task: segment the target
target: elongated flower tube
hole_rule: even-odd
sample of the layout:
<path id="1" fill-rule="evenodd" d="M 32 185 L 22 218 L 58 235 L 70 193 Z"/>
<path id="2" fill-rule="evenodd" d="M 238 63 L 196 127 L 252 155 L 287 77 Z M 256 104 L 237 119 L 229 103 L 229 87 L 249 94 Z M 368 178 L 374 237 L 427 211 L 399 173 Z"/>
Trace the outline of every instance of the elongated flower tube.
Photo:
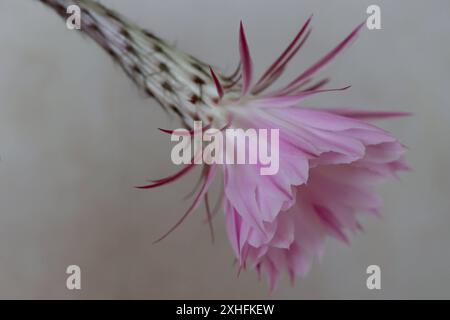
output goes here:
<path id="1" fill-rule="evenodd" d="M 207 193 L 219 170 L 223 173 L 223 204 L 228 235 L 240 269 L 253 269 L 267 277 L 272 291 L 284 272 L 293 279 L 307 275 L 314 259 L 320 259 L 323 253 L 324 240 L 328 235 L 348 244 L 350 234 L 362 229 L 357 217 L 362 213 L 378 215 L 381 201 L 374 188 L 382 182 L 397 177 L 397 172 L 409 169 L 404 159 L 405 147 L 390 134 L 368 121 L 406 115 L 401 112 L 308 108 L 301 106 L 308 97 L 327 92 L 341 92 L 350 87 L 327 89 L 328 79 L 315 79 L 320 71 L 353 42 L 362 29 L 362 23 L 334 48 L 287 84 L 276 90 L 270 88 L 283 74 L 292 59 L 302 49 L 311 33 L 311 17 L 305 22 L 289 45 L 259 78 L 255 79 L 251 54 L 242 22 L 239 31 L 239 44 L 240 62 L 236 72 L 228 76 L 193 57 L 176 49 L 158 37 L 136 26 L 117 13 L 92 0 L 40 0 L 65 18 L 67 6 L 74 4 L 80 6 L 82 13 L 82 31 L 97 42 L 123 69 L 139 88 L 157 101 L 165 110 L 178 116 L 186 129 L 185 134 L 193 137 L 198 131 L 205 133 L 212 129 L 228 135 L 228 129 L 278 129 L 279 161 L 277 170 L 269 175 L 261 174 L 262 162 L 240 165 L 225 163 L 204 164 L 199 184 L 193 191 L 194 200 L 180 220 L 157 241 L 162 240 L 176 228 L 204 201 L 209 223 L 219 207 L 211 208 Z M 194 161 L 168 177 L 153 181 L 139 189 L 152 189 L 173 183 L 193 170 L 198 164 L 194 159 L 199 155 L 193 154 Z M 202 121 L 206 126 L 195 129 L 195 121 Z M 164 133 L 175 134 L 175 130 L 161 129 Z"/>

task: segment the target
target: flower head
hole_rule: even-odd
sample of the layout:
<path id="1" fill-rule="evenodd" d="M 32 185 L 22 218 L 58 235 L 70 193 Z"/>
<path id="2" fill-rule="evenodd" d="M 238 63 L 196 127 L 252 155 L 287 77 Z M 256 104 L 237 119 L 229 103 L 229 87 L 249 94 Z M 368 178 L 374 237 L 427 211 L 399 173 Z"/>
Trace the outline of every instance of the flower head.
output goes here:
<path id="1" fill-rule="evenodd" d="M 207 124 L 201 131 L 230 128 L 279 129 L 279 171 L 273 175 L 260 175 L 261 163 L 240 165 L 230 164 L 203 164 L 203 171 L 191 205 L 177 223 L 157 241 L 162 240 L 177 227 L 204 201 L 209 223 L 219 207 L 211 209 L 208 197 L 209 188 L 219 172 L 223 173 L 223 190 L 222 195 L 228 236 L 240 267 L 254 269 L 268 277 L 270 289 L 275 287 L 281 274 L 288 273 L 292 280 L 307 273 L 314 259 L 321 259 L 325 239 L 328 235 L 348 244 L 349 234 L 363 229 L 358 220 L 360 214 L 378 214 L 381 201 L 374 188 L 381 182 L 396 177 L 397 172 L 408 168 L 403 158 L 405 148 L 389 133 L 367 121 L 405 115 L 405 113 L 378 111 L 361 111 L 349 109 L 323 109 L 302 107 L 302 102 L 310 96 L 328 92 L 344 91 L 350 87 L 331 89 L 325 88 L 329 79 L 314 80 L 317 74 L 352 42 L 362 29 L 362 23 L 332 50 L 280 89 L 269 91 L 272 84 L 280 78 L 292 59 L 301 50 L 311 33 L 311 17 L 306 21 L 289 45 L 259 79 L 255 80 L 251 55 L 242 23 L 239 32 L 240 64 L 235 73 L 228 77 L 218 73 L 208 65 L 172 47 L 158 37 L 135 26 L 116 13 L 94 2 L 86 0 L 41 0 L 57 8 L 62 2 L 77 3 L 84 11 L 83 30 L 98 42 L 122 67 L 138 86 L 162 105 L 164 109 L 179 115 L 190 136 L 195 134 L 193 123 L 199 119 Z M 188 174 L 197 165 L 192 162 L 171 176 L 157 180 L 138 188 L 151 189 L 169 184 Z M 168 134 L 173 130 L 160 129 Z"/>

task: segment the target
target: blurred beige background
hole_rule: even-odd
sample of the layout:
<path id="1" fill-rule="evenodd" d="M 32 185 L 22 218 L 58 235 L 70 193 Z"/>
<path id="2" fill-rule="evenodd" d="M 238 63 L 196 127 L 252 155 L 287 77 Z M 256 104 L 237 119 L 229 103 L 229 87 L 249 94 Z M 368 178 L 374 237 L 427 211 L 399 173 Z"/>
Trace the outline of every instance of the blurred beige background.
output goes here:
<path id="1" fill-rule="evenodd" d="M 288 71 L 291 77 L 331 48 L 365 18 L 367 5 L 378 4 L 382 10 L 382 30 L 365 30 L 357 42 L 324 73 L 333 77 L 335 86 L 352 84 L 352 89 L 344 94 L 330 94 L 309 101 L 309 105 L 348 106 L 412 111 L 416 114 L 411 118 L 392 120 L 380 124 L 394 133 L 410 148 L 408 158 L 415 171 L 402 174 L 402 181 L 386 184 L 381 191 L 385 200 L 383 220 L 366 219 L 366 233 L 355 236 L 351 248 L 329 240 L 323 262 L 293 287 L 284 279 L 276 292 L 270 295 L 265 282 L 259 283 L 256 274 L 247 271 L 238 278 L 232 265 L 233 255 L 224 231 L 222 216 L 215 221 L 217 241 L 211 245 L 202 207 L 165 241 L 156 245 L 150 244 L 174 223 L 189 203 L 182 200 L 196 179 L 196 174 L 171 187 L 150 191 L 132 189 L 147 178 L 157 178 L 173 172 L 175 168 L 169 161 L 170 149 L 168 138 L 157 131 L 157 127 L 175 127 L 176 119 L 170 120 L 153 101 L 144 99 L 122 73 L 97 46 L 65 28 L 64 21 L 35 0 L 0 0 L 0 298 L 275 298 L 294 299 L 317 298 L 450 298 L 450 69 L 450 2 L 446 0 L 419 1 L 313 0 L 226 0 L 107 0 L 103 2 L 194 55 L 227 70 L 232 70 L 238 58 L 237 33 L 239 20 L 244 19 L 257 70 L 262 71 L 284 47 L 309 15 L 314 12 L 314 31 L 306 48 Z M 82 268 L 82 291 L 67 291 L 65 268 L 75 263 Z M 380 264 L 382 275 L 380 292 L 366 289 L 366 266 Z"/>

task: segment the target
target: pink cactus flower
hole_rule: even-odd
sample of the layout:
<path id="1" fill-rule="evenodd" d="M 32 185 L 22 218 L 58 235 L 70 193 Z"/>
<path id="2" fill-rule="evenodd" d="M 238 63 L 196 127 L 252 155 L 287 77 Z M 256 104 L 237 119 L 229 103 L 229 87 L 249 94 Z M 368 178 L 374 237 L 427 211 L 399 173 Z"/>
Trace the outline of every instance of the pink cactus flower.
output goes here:
<path id="1" fill-rule="evenodd" d="M 278 59 L 254 85 L 252 63 L 242 23 L 240 31 L 240 47 L 242 70 L 241 94 L 237 100 L 222 102 L 228 95 L 211 69 L 220 100 L 216 107 L 225 110 L 233 121 L 227 127 L 248 128 L 280 128 L 280 171 L 272 176 L 264 176 L 260 174 L 258 165 L 223 165 L 226 225 L 228 236 L 241 267 L 255 269 L 268 277 L 270 288 L 274 288 L 283 272 L 288 273 L 292 280 L 307 273 L 314 259 L 322 256 L 325 236 L 331 236 L 348 244 L 348 232 L 356 232 L 362 228 L 357 219 L 357 213 L 377 214 L 382 201 L 373 188 L 384 180 L 396 177 L 396 172 L 408 168 L 403 159 L 405 148 L 387 132 L 362 120 L 403 115 L 402 113 L 353 111 L 336 109 L 326 110 L 303 108 L 298 105 L 309 96 L 323 92 L 344 90 L 348 88 L 322 90 L 325 79 L 305 90 L 305 83 L 350 43 L 361 29 L 361 25 L 327 55 L 285 87 L 267 95 L 262 94 L 282 73 L 289 61 L 301 47 L 309 34 L 306 30 L 311 20 L 308 20 L 294 40 Z M 207 194 L 209 186 L 216 173 L 215 164 L 205 170 L 203 185 L 186 216 L 197 207 L 201 199 Z M 147 187 L 160 186 L 159 182 Z"/>
<path id="2" fill-rule="evenodd" d="M 61 13 L 60 2 L 80 4 L 87 15 L 83 22 L 84 30 L 106 49 L 136 83 L 168 110 L 178 115 L 193 136 L 193 120 L 204 119 L 208 125 L 202 130 L 232 128 L 279 129 L 279 171 L 273 175 L 260 175 L 260 164 L 204 164 L 199 187 L 189 208 L 175 225 L 157 241 L 161 240 L 176 229 L 204 200 L 209 224 L 219 206 L 211 210 L 208 197 L 209 187 L 221 170 L 223 178 L 223 199 L 227 233 L 240 269 L 252 269 L 267 277 L 271 291 L 275 288 L 282 274 L 287 273 L 292 280 L 306 275 L 315 259 L 320 259 L 323 253 L 325 237 L 331 236 L 345 243 L 349 243 L 349 235 L 362 229 L 357 217 L 362 214 L 379 215 L 381 200 L 375 189 L 381 182 L 398 177 L 396 172 L 409 169 L 404 159 L 405 147 L 389 133 L 367 121 L 407 115 L 401 112 L 367 111 L 348 109 L 326 109 L 302 107 L 303 102 L 310 96 L 328 92 L 343 91 L 349 88 L 323 89 L 329 79 L 313 81 L 313 77 L 354 41 L 364 25 L 360 25 L 332 50 L 282 88 L 266 93 L 274 82 L 280 78 L 291 60 L 303 47 L 311 32 L 309 18 L 288 46 L 260 78 L 255 81 L 250 51 L 242 23 L 239 36 L 240 66 L 234 74 L 228 77 L 216 73 L 206 64 L 171 47 L 154 35 L 139 29 L 110 10 L 86 0 L 41 0 L 46 4 L 53 6 Z M 150 189 L 173 183 L 194 169 L 197 164 L 188 164 L 175 174 L 138 188 Z M 155 68 L 161 71 L 156 75 L 150 73 Z M 177 86 L 180 82 L 184 85 L 177 91 Z M 160 129 L 168 134 L 173 131 Z"/>

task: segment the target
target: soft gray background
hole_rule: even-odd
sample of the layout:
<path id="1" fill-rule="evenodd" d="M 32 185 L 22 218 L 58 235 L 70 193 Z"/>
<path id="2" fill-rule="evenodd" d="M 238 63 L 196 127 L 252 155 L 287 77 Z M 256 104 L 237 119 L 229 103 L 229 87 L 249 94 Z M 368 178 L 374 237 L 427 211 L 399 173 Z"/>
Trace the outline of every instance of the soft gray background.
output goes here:
<path id="1" fill-rule="evenodd" d="M 292 76 L 332 47 L 365 17 L 368 4 L 381 5 L 383 30 L 363 32 L 359 40 L 324 73 L 333 77 L 335 85 L 354 85 L 347 93 L 325 95 L 309 103 L 327 106 L 348 106 L 413 111 L 414 117 L 380 123 L 401 139 L 411 149 L 407 155 L 414 172 L 402 174 L 402 181 L 389 183 L 381 189 L 385 202 L 383 220 L 369 219 L 365 221 L 366 233 L 355 236 L 351 248 L 329 240 L 322 265 L 316 265 L 308 277 L 292 287 L 285 278 L 275 293 L 269 294 L 265 283 L 259 283 L 255 274 L 247 272 L 236 278 L 236 269 L 232 267 L 233 255 L 224 231 L 222 216 L 216 222 L 217 242 L 211 245 L 203 210 L 199 210 L 175 233 L 157 246 L 150 243 L 171 226 L 189 203 L 181 200 L 196 179 L 195 174 L 175 186 L 153 191 L 141 191 L 131 188 L 147 179 L 164 176 L 176 169 L 170 163 L 168 138 L 157 131 L 157 127 L 175 127 L 177 120 L 169 120 L 154 102 L 144 99 L 122 73 L 95 44 L 66 29 L 60 18 L 35 0 L 0 0 L 0 298 L 282 298 L 293 299 L 316 298 L 450 298 L 450 107 L 449 103 L 450 63 L 450 4 L 449 0 L 409 1 L 226 0 L 106 0 L 102 1 L 193 54 L 229 71 L 237 61 L 237 33 L 239 20 L 244 19 L 257 70 L 261 71 L 282 49 L 310 14 L 315 13 L 313 37 L 289 70 Z M 75 292 L 65 289 L 65 269 L 71 263 L 82 267 L 82 291 Z M 377 263 L 382 269 L 382 291 L 369 291 L 366 287 L 366 266 Z"/>

